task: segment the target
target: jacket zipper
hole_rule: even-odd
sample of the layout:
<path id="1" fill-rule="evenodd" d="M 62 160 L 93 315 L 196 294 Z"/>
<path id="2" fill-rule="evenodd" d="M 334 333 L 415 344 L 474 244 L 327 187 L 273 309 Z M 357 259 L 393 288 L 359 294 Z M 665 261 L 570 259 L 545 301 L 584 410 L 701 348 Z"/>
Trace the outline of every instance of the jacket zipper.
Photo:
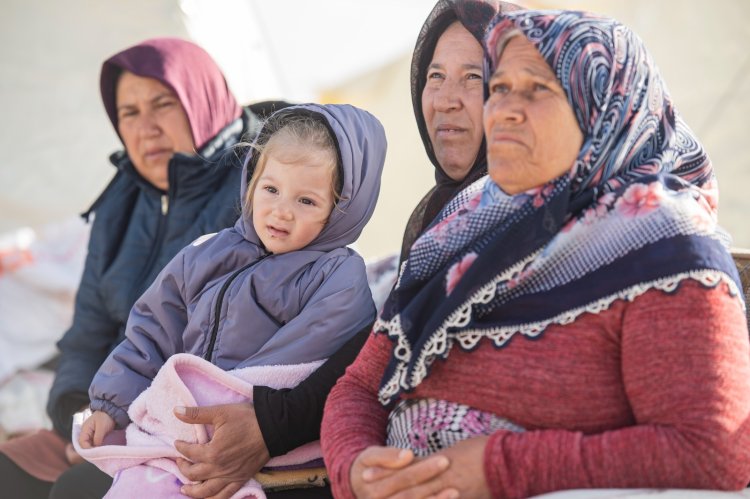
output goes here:
<path id="1" fill-rule="evenodd" d="M 134 303 L 151 283 L 144 283 L 145 278 L 147 277 L 161 252 L 163 243 L 166 233 L 166 228 L 168 219 L 169 205 L 169 192 L 175 192 L 176 186 L 176 170 L 171 159 L 168 166 L 168 188 L 167 192 L 160 195 L 160 209 L 161 215 L 158 221 L 156 236 L 147 260 L 136 282 L 137 283 L 143 283 L 133 289 L 133 295 L 130 302 Z"/>
<path id="2" fill-rule="evenodd" d="M 220 290 L 214 307 L 214 323 L 211 329 L 208 346 L 203 358 L 210 362 L 218 335 L 218 331 L 219 327 L 221 308 L 225 294 L 232 282 L 242 273 L 262 260 L 267 255 L 263 255 L 258 259 L 248 264 L 236 271 L 225 281 Z"/>
<path id="3" fill-rule="evenodd" d="M 140 296 L 151 283 L 145 283 L 144 281 L 148 274 L 151 270 L 156 260 L 161 252 L 163 242 L 166 232 L 167 219 L 169 203 L 168 194 L 163 194 L 160 199 L 161 207 L 161 215 L 158 222 L 156 236 L 147 260 L 140 274 L 135 282 L 142 284 L 133 289 L 133 295 L 130 300 L 135 303 Z"/>
<path id="4" fill-rule="evenodd" d="M 163 194 L 161 197 L 161 212 L 164 217 L 168 214 L 169 206 L 169 199 L 167 194 Z"/>

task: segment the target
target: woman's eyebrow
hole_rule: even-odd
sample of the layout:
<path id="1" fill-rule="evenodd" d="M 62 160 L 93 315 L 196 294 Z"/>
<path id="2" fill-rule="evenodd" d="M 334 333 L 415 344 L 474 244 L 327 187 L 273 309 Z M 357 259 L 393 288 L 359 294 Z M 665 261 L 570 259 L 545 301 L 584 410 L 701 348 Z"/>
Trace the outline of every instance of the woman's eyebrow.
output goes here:
<path id="1" fill-rule="evenodd" d="M 155 102 L 164 98 L 167 98 L 176 99 L 176 98 L 172 93 L 168 92 L 162 92 L 151 99 L 151 102 Z"/>
<path id="2" fill-rule="evenodd" d="M 469 63 L 461 64 L 461 68 L 465 70 L 474 70 L 481 71 L 484 69 L 481 65 Z M 443 69 L 444 65 L 440 63 L 431 63 L 428 67 L 428 69 Z"/>
<path id="3" fill-rule="evenodd" d="M 541 78 L 547 81 L 553 81 L 557 82 L 557 77 L 553 73 L 542 68 L 524 67 L 519 71 L 534 77 Z M 508 72 L 502 69 L 498 69 L 489 78 L 492 79 L 503 76 Z"/>

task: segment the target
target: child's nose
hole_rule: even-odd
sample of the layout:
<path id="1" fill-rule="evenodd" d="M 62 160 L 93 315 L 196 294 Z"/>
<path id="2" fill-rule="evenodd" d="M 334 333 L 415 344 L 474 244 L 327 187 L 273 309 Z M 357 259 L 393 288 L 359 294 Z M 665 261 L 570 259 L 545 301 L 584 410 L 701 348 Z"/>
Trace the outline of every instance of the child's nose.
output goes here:
<path id="1" fill-rule="evenodd" d="M 275 208 L 276 216 L 281 219 L 288 220 L 293 217 L 293 212 L 288 202 L 281 200 L 276 204 Z"/>

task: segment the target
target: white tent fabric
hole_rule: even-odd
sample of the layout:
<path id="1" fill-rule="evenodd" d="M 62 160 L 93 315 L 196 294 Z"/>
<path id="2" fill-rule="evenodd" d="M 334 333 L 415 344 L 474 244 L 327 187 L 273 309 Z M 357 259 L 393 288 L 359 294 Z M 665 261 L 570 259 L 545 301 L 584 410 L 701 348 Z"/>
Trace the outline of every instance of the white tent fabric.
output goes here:
<path id="1" fill-rule="evenodd" d="M 365 93 L 345 92 L 355 101 L 368 102 L 372 111 L 386 122 L 390 146 L 383 195 L 372 225 L 384 228 L 360 242 L 360 249 L 368 258 L 386 254 L 397 247 L 408 212 L 431 182 L 432 171 L 424 159 L 410 107 L 408 73 L 391 71 L 396 60 L 408 64 L 410 50 L 433 0 L 316 0 L 165 0 L 118 2 L 6 0 L 0 18 L 0 100 L 5 118 L 0 126 L 0 148 L 5 152 L 0 168 L 0 233 L 26 226 L 37 227 L 74 215 L 87 207 L 114 172 L 105 159 L 119 145 L 98 99 L 98 71 L 102 60 L 122 48 L 152 35 L 190 36 L 212 53 L 224 70 L 235 93 L 243 102 L 278 97 L 299 101 L 316 99 L 327 90 L 345 88 L 351 80 Z M 745 48 L 750 45 L 750 3 L 743 0 L 715 0 L 709 4 L 701 0 L 520 0 L 529 7 L 587 9 L 612 15 L 629 25 L 646 40 L 666 78 L 679 109 L 707 147 L 718 171 L 721 191 L 720 221 L 733 235 L 737 246 L 750 246 L 750 226 L 744 222 L 750 199 L 745 193 L 750 182 L 750 150 L 744 147 L 744 122 L 750 111 L 750 54 Z M 389 185 L 394 181 L 414 186 L 404 197 Z M 377 101 L 399 101 L 382 116 Z M 414 151 L 404 158 L 402 151 Z"/>

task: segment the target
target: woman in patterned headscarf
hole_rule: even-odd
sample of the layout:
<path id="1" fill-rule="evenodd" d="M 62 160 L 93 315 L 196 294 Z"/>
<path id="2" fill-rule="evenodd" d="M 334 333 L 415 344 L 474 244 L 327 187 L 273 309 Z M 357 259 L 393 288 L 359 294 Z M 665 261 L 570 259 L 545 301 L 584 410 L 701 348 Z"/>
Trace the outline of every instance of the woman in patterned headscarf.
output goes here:
<path id="1" fill-rule="evenodd" d="M 484 126 L 487 143 L 489 179 L 480 179 L 463 191 L 440 214 L 436 223 L 416 241 L 365 349 L 329 397 L 322 432 L 325 457 L 337 497 L 351 497 L 363 483 L 377 483 L 386 494 L 398 489 L 401 472 L 361 466 L 368 447 L 385 445 L 410 449 L 416 455 L 441 454 L 445 471 L 432 480 L 413 480 L 419 495 L 442 490 L 445 497 L 522 497 L 562 489 L 600 487 L 657 487 L 740 489 L 750 480 L 750 426 L 750 347 L 736 271 L 727 249 L 727 237 L 716 225 L 717 191 L 712 165 L 701 145 L 676 112 L 657 69 L 638 37 L 616 21 L 583 13 L 523 11 L 497 17 L 486 34 L 490 96 L 485 105 Z M 420 477 L 415 464 L 406 473 Z"/>

